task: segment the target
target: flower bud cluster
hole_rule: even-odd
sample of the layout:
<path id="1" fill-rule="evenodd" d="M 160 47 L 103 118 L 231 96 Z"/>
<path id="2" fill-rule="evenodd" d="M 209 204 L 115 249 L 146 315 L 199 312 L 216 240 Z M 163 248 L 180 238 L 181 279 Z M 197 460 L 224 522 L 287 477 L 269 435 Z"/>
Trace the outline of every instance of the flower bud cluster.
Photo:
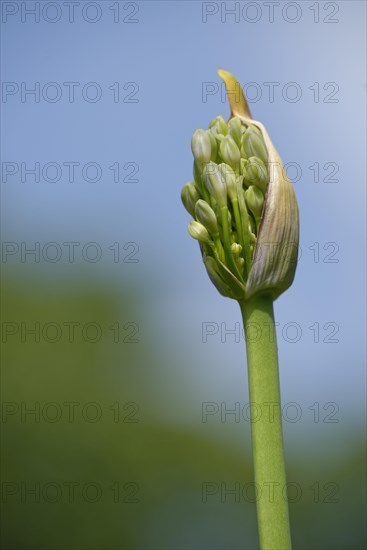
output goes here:
<path id="1" fill-rule="evenodd" d="M 209 125 L 207 130 L 199 129 L 194 132 L 191 145 L 194 158 L 193 180 L 185 185 L 181 194 L 183 204 L 193 218 L 189 225 L 189 234 L 199 242 L 204 262 L 210 278 L 221 294 L 243 302 L 261 293 L 271 294 L 274 300 L 292 284 L 296 270 L 299 238 L 299 219 L 298 208 L 293 186 L 285 174 L 284 167 L 265 127 L 262 123 L 253 119 L 244 94 L 233 94 L 233 88 L 240 89 L 238 80 L 227 71 L 219 70 L 219 75 L 225 82 L 231 113 L 228 123 L 219 115 Z M 275 167 L 269 180 L 269 166 Z"/>
<path id="2" fill-rule="evenodd" d="M 205 263 L 210 276 L 222 293 L 233 297 L 233 282 L 231 274 L 244 286 L 250 269 L 263 209 L 268 184 L 267 151 L 260 129 L 253 125 L 244 125 L 238 117 L 232 117 L 228 123 L 219 115 L 209 125 L 208 130 L 198 129 L 193 136 L 191 146 L 194 158 L 194 179 L 183 187 L 181 196 L 184 206 L 194 219 L 189 225 L 189 232 L 192 237 L 200 242 Z"/>

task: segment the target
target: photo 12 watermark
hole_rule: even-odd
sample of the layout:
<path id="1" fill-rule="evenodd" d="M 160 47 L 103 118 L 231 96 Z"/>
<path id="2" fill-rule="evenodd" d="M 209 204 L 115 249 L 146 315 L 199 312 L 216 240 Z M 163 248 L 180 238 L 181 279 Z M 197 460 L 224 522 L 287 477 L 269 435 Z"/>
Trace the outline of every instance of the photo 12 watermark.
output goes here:
<path id="1" fill-rule="evenodd" d="M 201 342 L 205 344 L 212 342 L 219 342 L 231 345 L 234 343 L 239 344 L 245 342 L 249 342 L 253 343 L 262 341 L 272 343 L 276 341 L 276 335 L 288 344 L 295 344 L 301 341 L 307 341 L 307 343 L 320 344 L 339 344 L 341 335 L 340 324 L 334 321 L 314 321 L 310 324 L 306 324 L 293 320 L 285 323 L 276 322 L 260 324 L 256 322 L 248 322 L 246 325 L 246 333 L 240 322 L 231 323 L 223 321 L 203 321 L 201 325 Z"/>
<path id="2" fill-rule="evenodd" d="M 20 183 L 28 184 L 33 183 L 49 183 L 51 184 L 60 182 L 69 183 L 78 183 L 83 182 L 91 184 L 101 182 L 105 185 L 107 183 L 118 183 L 135 184 L 139 183 L 139 175 L 140 167 L 138 163 L 134 161 L 129 161 L 125 162 L 115 161 L 110 162 L 106 165 L 100 162 L 93 161 L 83 162 L 75 160 L 53 161 L 44 162 L 36 161 L 32 162 L 18 161 L 3 161 L 1 164 L 1 180 L 3 184 Z"/>
<path id="3" fill-rule="evenodd" d="M 201 19 L 202 23 L 207 24 L 218 22 L 222 24 L 246 24 L 267 23 L 274 24 L 283 22 L 292 25 L 303 21 L 312 22 L 316 24 L 326 24 L 331 25 L 340 23 L 340 3 L 332 1 L 304 1 L 300 2 L 286 1 L 273 1 L 206 1 L 201 3 Z"/>
<path id="4" fill-rule="evenodd" d="M 70 0 L 66 1 L 28 1 L 1 1 L 1 20 L 3 24 L 19 23 L 26 24 L 37 24 L 41 23 L 53 25 L 67 23 L 72 24 L 80 22 L 93 25 L 106 21 L 117 24 L 119 23 L 137 25 L 140 21 L 141 8 L 144 4 L 140 2 L 122 1 L 119 0 L 115 1 L 76 1 Z"/>
<path id="5" fill-rule="evenodd" d="M 1 408 L 1 422 L 4 424 L 12 424 L 16 423 L 25 424 L 97 424 L 101 422 L 109 422 L 115 424 L 135 424 L 141 422 L 141 405 L 134 401 L 121 402 L 117 401 L 109 404 L 93 401 L 64 401 L 49 401 L 45 402 L 35 401 L 3 401 Z"/>
<path id="6" fill-rule="evenodd" d="M 335 504 L 340 503 L 340 487 L 338 483 L 331 481 L 313 481 L 307 484 L 291 481 L 282 486 L 279 482 L 270 481 L 266 481 L 262 483 L 233 481 L 232 482 L 220 481 L 204 481 L 201 486 L 201 503 L 206 504 L 216 502 L 223 504 L 239 504 L 244 502 L 255 503 L 261 500 L 265 500 L 270 503 L 274 503 L 279 495 L 283 499 L 290 504 L 299 502 L 304 499 L 314 503 Z"/>
<path id="7" fill-rule="evenodd" d="M 118 504 L 138 504 L 140 501 L 140 484 L 135 481 L 112 481 L 109 485 L 95 480 L 91 481 L 78 481 L 74 480 L 56 481 L 55 480 L 43 481 L 8 480 L 1 483 L 1 499 L 3 504 L 13 505 L 18 503 L 23 504 L 71 504 L 80 503 L 95 504 L 101 502 L 112 502 Z"/>
<path id="8" fill-rule="evenodd" d="M 318 424 L 339 424 L 340 420 L 339 416 L 340 408 L 337 402 L 332 401 L 324 403 L 316 402 L 310 405 L 301 404 L 295 401 L 289 402 L 282 405 L 276 402 L 271 402 L 257 403 L 253 401 L 246 403 L 235 402 L 231 403 L 225 402 L 208 401 L 201 404 L 201 423 L 219 423 L 221 424 L 246 422 L 251 424 L 259 422 L 275 423 L 275 419 L 280 415 L 283 420 L 288 423 L 293 424 L 303 421 Z"/>
<path id="9" fill-rule="evenodd" d="M 27 103 L 39 104 L 42 103 L 53 104 L 64 103 L 68 104 L 81 103 L 95 104 L 102 102 L 108 102 L 118 104 L 122 103 L 127 104 L 136 104 L 140 102 L 140 86 L 136 81 L 118 82 L 111 82 L 107 83 L 91 81 L 87 82 L 69 81 L 58 82 L 56 81 L 42 82 L 36 81 L 29 82 L 23 81 L 3 81 L 1 87 L 1 102 L 6 104 Z"/>
<path id="10" fill-rule="evenodd" d="M 138 264 L 140 261 L 140 245 L 132 240 L 124 243 L 116 242 L 109 244 L 100 243 L 93 241 L 89 242 L 71 241 L 59 242 L 55 241 L 45 242 L 36 241 L 30 242 L 22 241 L 18 242 L 14 241 L 4 241 L 1 246 L 1 260 L 3 264 L 12 263 L 42 263 L 55 264 L 62 263 L 73 264 L 77 262 L 91 264 L 98 263 L 106 259 L 116 264 Z"/>
<path id="11" fill-rule="evenodd" d="M 222 104 L 226 103 L 227 94 L 234 96 L 236 102 L 239 102 L 243 91 L 249 105 L 262 101 L 269 103 L 283 102 L 291 104 L 295 104 L 304 101 L 310 101 L 316 104 L 338 104 L 340 101 L 340 86 L 336 81 L 312 82 L 307 83 L 294 81 L 283 82 L 275 81 L 268 81 L 260 82 L 252 81 L 242 84 L 236 83 L 232 90 L 226 90 L 225 84 L 214 81 L 203 81 L 201 87 L 201 101 L 204 103 L 213 103 L 218 101 Z"/>
<path id="12" fill-rule="evenodd" d="M 64 343 L 71 344 L 80 343 L 95 344 L 103 341 L 118 344 L 132 344 L 140 343 L 140 325 L 135 321 L 115 321 L 109 324 L 104 324 L 94 321 L 79 321 L 75 320 L 65 320 L 61 322 L 52 320 L 46 322 L 36 321 L 30 322 L 9 320 L 1 322 L 1 340 L 3 344 L 26 344 L 30 343 L 37 344 L 51 344 Z"/>

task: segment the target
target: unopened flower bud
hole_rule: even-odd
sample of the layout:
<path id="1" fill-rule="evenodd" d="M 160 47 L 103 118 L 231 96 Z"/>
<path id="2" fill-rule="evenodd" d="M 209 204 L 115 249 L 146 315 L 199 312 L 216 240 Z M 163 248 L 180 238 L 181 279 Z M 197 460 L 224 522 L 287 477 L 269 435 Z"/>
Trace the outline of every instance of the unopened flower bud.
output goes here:
<path id="1" fill-rule="evenodd" d="M 197 201 L 195 208 L 195 216 L 200 223 L 207 229 L 209 233 L 213 236 L 218 234 L 218 225 L 216 216 L 213 210 L 204 200 L 201 199 Z"/>
<path id="2" fill-rule="evenodd" d="M 261 190 L 257 187 L 252 185 L 245 191 L 245 196 L 246 204 L 248 208 L 252 213 L 255 219 L 257 226 L 260 220 L 263 208 L 264 202 L 264 196 Z"/>
<path id="3" fill-rule="evenodd" d="M 241 141 L 240 153 L 241 155 L 241 160 L 243 159 L 247 159 L 248 157 L 248 156 L 243 146 L 243 142 Z"/>
<path id="4" fill-rule="evenodd" d="M 219 169 L 222 176 L 226 183 L 227 193 L 230 200 L 234 200 L 237 196 L 237 181 L 235 173 L 229 165 L 224 163 L 219 164 Z"/>
<path id="5" fill-rule="evenodd" d="M 183 204 L 188 212 L 194 217 L 195 207 L 196 202 L 199 200 L 199 195 L 195 186 L 193 182 L 187 182 L 184 186 L 181 192 L 181 197 Z"/>
<path id="6" fill-rule="evenodd" d="M 246 171 L 246 167 L 248 163 L 248 160 L 244 158 L 241 158 L 240 163 L 240 173 L 243 175 L 245 175 Z"/>
<path id="7" fill-rule="evenodd" d="M 257 157 L 261 159 L 266 164 L 268 160 L 268 155 L 264 141 L 258 130 L 252 125 L 250 125 L 242 137 L 242 145 L 243 149 L 246 154 L 247 158 L 253 157 Z"/>
<path id="8" fill-rule="evenodd" d="M 244 268 L 245 262 L 244 258 L 240 257 L 237 257 L 236 259 L 236 263 L 238 267 L 242 270 Z"/>
<path id="9" fill-rule="evenodd" d="M 227 135 L 221 142 L 220 147 L 220 154 L 223 161 L 225 163 L 232 167 L 235 170 L 237 170 L 239 166 L 241 156 L 240 151 L 235 141 L 231 135 Z"/>
<path id="10" fill-rule="evenodd" d="M 219 74 L 226 84 L 231 114 L 228 126 L 222 117 L 216 117 L 209 126 L 210 131 L 198 130 L 194 134 L 192 147 L 195 159 L 194 174 L 195 182 L 193 191 L 190 183 L 185 185 L 182 195 L 184 205 L 198 220 L 190 223 L 189 232 L 194 238 L 207 245 L 201 247 L 205 264 L 211 280 L 223 295 L 245 302 L 260 294 L 269 293 L 274 300 L 292 284 L 297 264 L 299 233 L 298 209 L 293 187 L 286 174 L 281 160 L 263 124 L 253 119 L 245 97 L 237 80 L 229 72 L 221 70 Z M 233 89 L 238 87 L 240 91 L 234 98 Z M 270 179 L 268 176 L 268 166 L 273 167 Z M 212 137 L 216 140 L 216 152 Z M 272 242 L 275 246 L 263 246 Z"/>
<path id="11" fill-rule="evenodd" d="M 245 176 L 245 182 L 247 186 L 252 185 L 257 187 L 265 194 L 267 189 L 268 181 L 268 175 L 266 167 L 264 163 L 257 157 L 250 157 L 246 166 L 244 174 Z"/>
<path id="12" fill-rule="evenodd" d="M 224 135 L 227 135 L 228 131 L 228 127 L 227 124 L 222 116 L 218 116 L 209 124 L 209 128 L 216 133 Z"/>
<path id="13" fill-rule="evenodd" d="M 227 205 L 227 191 L 225 178 L 223 176 L 218 165 L 210 161 L 204 168 L 204 182 L 209 194 L 213 197 L 220 207 Z"/>
<path id="14" fill-rule="evenodd" d="M 242 251 L 242 246 L 239 244 L 235 242 L 231 244 L 231 253 L 236 256 L 238 256 Z"/>
<path id="15" fill-rule="evenodd" d="M 234 117 L 229 121 L 228 125 L 229 129 L 230 136 L 231 135 L 239 148 L 241 147 L 242 131 L 242 127 L 243 127 L 239 118 L 238 117 Z"/>
<path id="16" fill-rule="evenodd" d="M 219 152 L 220 145 L 225 136 L 225 135 L 218 133 L 214 133 L 216 134 L 213 134 L 216 141 L 217 147 L 217 155 Z"/>
<path id="17" fill-rule="evenodd" d="M 211 145 L 211 156 L 210 160 L 212 161 L 216 161 L 218 149 L 217 141 L 214 135 L 211 131 L 212 130 L 207 130 L 206 132 L 209 137 Z"/>
<path id="18" fill-rule="evenodd" d="M 211 158 L 211 142 L 209 136 L 206 131 L 201 129 L 197 129 L 194 133 L 192 139 L 191 146 L 194 157 L 199 166 L 209 162 Z"/>
<path id="19" fill-rule="evenodd" d="M 200 223 L 196 221 L 191 221 L 189 224 L 188 229 L 190 236 L 200 242 L 205 243 L 209 243 L 211 242 L 210 237 L 206 228 Z"/>

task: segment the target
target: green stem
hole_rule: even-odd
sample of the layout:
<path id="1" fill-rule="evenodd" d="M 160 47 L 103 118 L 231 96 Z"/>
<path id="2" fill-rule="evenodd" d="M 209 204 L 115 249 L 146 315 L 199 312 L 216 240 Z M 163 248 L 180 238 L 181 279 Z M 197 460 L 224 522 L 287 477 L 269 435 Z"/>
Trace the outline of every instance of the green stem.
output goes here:
<path id="1" fill-rule="evenodd" d="M 240 304 L 244 325 L 246 337 L 248 372 L 252 420 L 252 440 L 254 460 L 255 480 L 257 492 L 257 510 L 260 545 L 261 550 L 291 550 L 291 543 L 287 497 L 282 427 L 277 345 L 276 340 L 273 306 L 273 301 L 270 295 L 262 295 Z"/>
<path id="2" fill-rule="evenodd" d="M 239 243 L 242 247 L 242 251 L 243 255 L 246 255 L 246 251 L 249 249 L 247 236 L 242 227 L 242 222 L 239 210 L 238 199 L 234 199 L 231 201 L 234 214 L 236 226 L 238 229 L 238 239 Z M 245 272 L 245 276 L 247 279 L 248 270 L 247 265 L 247 261 L 245 260 L 244 270 Z"/>
<path id="3" fill-rule="evenodd" d="M 213 238 L 215 245 L 216 250 L 221 261 L 224 262 L 224 252 L 222 244 L 220 238 L 219 233 L 215 234 L 217 235 L 213 235 Z"/>
<path id="4" fill-rule="evenodd" d="M 221 216 L 223 233 L 224 247 L 224 251 L 228 262 L 228 266 L 231 270 L 233 274 L 237 277 L 239 281 L 242 281 L 242 277 L 236 264 L 231 249 L 231 245 L 230 230 L 228 220 L 228 209 L 226 205 L 221 208 Z"/>

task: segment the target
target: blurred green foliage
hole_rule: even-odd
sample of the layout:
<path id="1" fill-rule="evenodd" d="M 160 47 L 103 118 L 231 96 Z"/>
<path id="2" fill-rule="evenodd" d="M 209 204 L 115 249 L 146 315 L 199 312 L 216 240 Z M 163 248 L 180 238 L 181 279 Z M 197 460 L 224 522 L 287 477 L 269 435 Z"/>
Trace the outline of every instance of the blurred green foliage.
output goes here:
<path id="1" fill-rule="evenodd" d="M 154 344 L 154 327 L 148 326 L 142 340 L 133 320 L 147 318 L 135 288 L 117 289 L 101 281 L 43 283 L 11 277 L 3 283 L 2 310 L 2 548 L 12 550 L 170 550 L 255 549 L 258 545 L 250 453 L 239 452 L 236 445 L 225 444 L 211 432 L 206 439 L 188 426 L 169 424 L 159 416 L 159 394 L 168 391 L 161 374 L 172 359 L 166 355 L 164 347 Z M 321 464 L 314 464 L 310 440 L 310 453 L 301 459 L 290 456 L 288 462 L 288 479 L 296 481 L 303 494 L 290 506 L 294 549 L 364 549 L 364 447 L 356 441 L 344 458 L 329 457 Z M 38 322 L 40 338 L 24 331 L 35 327 Z M 70 323 L 76 323 L 74 337 L 70 332 Z M 146 412 L 155 408 L 158 412 L 154 417 Z"/>

